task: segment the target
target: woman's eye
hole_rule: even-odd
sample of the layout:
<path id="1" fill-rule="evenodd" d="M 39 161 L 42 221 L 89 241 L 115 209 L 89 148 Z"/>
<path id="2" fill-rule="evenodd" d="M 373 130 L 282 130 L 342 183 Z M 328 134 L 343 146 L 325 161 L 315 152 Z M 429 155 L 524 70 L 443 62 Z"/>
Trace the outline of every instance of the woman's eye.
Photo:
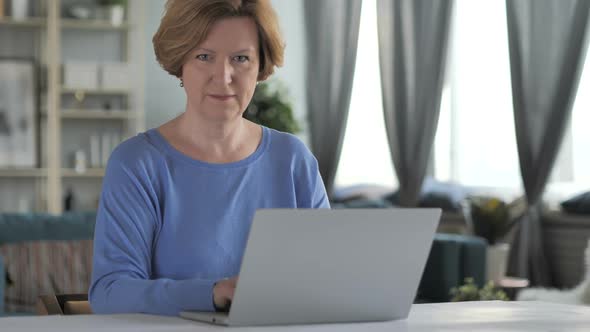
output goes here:
<path id="1" fill-rule="evenodd" d="M 196 56 L 196 60 L 197 59 L 201 61 L 208 61 L 210 58 L 211 57 L 207 54 L 200 54 Z"/>
<path id="2" fill-rule="evenodd" d="M 235 57 L 234 56 L 234 60 L 240 63 L 248 62 L 249 58 L 248 56 L 240 55 Z"/>

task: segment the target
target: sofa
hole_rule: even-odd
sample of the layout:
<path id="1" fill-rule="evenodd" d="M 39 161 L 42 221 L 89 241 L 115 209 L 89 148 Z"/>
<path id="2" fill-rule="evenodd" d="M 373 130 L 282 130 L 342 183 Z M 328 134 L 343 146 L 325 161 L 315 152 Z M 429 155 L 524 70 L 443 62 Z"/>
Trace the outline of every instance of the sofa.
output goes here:
<path id="1" fill-rule="evenodd" d="M 0 300 L 0 315 L 12 315 L 16 313 L 33 313 L 37 295 L 53 293 L 86 293 L 90 279 L 92 255 L 92 241 L 96 212 L 86 213 L 68 213 L 58 216 L 46 214 L 0 214 L 0 277 Z M 417 302 L 448 302 L 450 289 L 461 284 L 466 277 L 472 277 L 480 285 L 484 283 L 485 267 L 485 241 L 479 238 L 464 235 L 442 234 L 438 233 L 435 237 L 418 292 Z M 5 284 L 6 271 L 10 271 L 11 287 Z"/>
<path id="2" fill-rule="evenodd" d="M 466 278 L 473 278 L 474 282 L 481 288 L 485 283 L 486 263 L 486 254 L 487 242 L 483 239 L 475 236 L 454 234 L 436 233 L 420 284 L 417 294 L 417 301 L 422 302 L 448 302 L 451 298 L 450 290 L 463 284 Z"/>
<path id="3" fill-rule="evenodd" d="M 46 293 L 86 293 L 88 286 L 91 270 L 92 250 L 92 240 L 96 215 L 94 211 L 82 213 L 67 213 L 58 216 L 42 213 L 20 214 L 0 214 L 0 300 L 0 314 L 33 313 L 37 296 Z M 7 271 L 12 284 L 7 286 Z"/>

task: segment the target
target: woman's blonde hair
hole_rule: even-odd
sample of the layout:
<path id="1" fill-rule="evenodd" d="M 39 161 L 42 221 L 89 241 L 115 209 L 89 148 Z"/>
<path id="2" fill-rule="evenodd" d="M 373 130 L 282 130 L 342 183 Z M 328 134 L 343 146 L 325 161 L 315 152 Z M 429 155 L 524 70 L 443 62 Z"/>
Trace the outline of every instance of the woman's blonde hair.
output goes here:
<path id="1" fill-rule="evenodd" d="M 258 30 L 260 63 L 258 80 L 266 80 L 274 71 L 274 67 L 282 66 L 285 46 L 280 33 L 277 16 L 268 0 L 167 0 L 165 11 L 158 30 L 153 38 L 153 42 L 156 59 L 165 70 L 172 75 L 180 77 L 182 73 L 182 66 L 188 53 L 204 40 L 213 24 L 221 19 L 233 17 L 251 17 L 255 22 Z"/>

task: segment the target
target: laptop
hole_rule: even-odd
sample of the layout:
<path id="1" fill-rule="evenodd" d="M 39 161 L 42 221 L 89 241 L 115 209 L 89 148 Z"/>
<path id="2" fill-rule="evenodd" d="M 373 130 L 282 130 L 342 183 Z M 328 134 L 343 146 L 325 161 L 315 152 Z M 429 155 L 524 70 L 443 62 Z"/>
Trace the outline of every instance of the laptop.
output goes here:
<path id="1" fill-rule="evenodd" d="M 231 307 L 228 313 L 184 311 L 179 315 L 183 318 L 229 326 L 247 326 L 385 321 L 407 318 L 419 284 L 441 214 L 440 209 L 264 209 L 256 211 L 249 234 Z"/>

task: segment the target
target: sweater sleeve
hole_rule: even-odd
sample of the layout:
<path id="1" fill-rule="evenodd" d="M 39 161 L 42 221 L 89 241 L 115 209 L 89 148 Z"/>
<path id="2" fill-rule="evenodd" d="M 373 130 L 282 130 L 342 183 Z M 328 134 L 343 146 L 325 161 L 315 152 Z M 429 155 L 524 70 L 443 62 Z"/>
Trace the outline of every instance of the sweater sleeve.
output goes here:
<path id="1" fill-rule="evenodd" d="M 168 315 L 176 315 L 183 310 L 213 311 L 212 291 L 215 281 L 198 279 L 177 280 L 167 279 L 152 279 L 152 257 L 155 241 L 161 224 L 159 215 L 158 196 L 146 166 L 122 151 L 115 150 L 109 161 L 103 183 L 103 187 L 97 217 L 94 239 L 93 267 L 91 285 L 89 291 L 89 299 L 93 312 L 98 314 L 119 313 L 142 313 Z"/>
<path id="2" fill-rule="evenodd" d="M 297 197 L 297 208 L 311 208 L 315 209 L 320 208 L 330 208 L 330 204 L 324 183 L 319 170 L 317 159 L 312 155 L 310 151 L 304 148 L 302 154 L 304 157 L 299 168 L 296 171 L 297 187 L 296 191 Z"/>
<path id="3" fill-rule="evenodd" d="M 311 204 L 311 208 L 326 208 L 330 209 L 330 205 L 328 197 L 324 183 L 319 170 L 317 160 L 313 157 L 313 161 L 310 174 L 310 178 L 311 198 L 310 197 Z"/>

